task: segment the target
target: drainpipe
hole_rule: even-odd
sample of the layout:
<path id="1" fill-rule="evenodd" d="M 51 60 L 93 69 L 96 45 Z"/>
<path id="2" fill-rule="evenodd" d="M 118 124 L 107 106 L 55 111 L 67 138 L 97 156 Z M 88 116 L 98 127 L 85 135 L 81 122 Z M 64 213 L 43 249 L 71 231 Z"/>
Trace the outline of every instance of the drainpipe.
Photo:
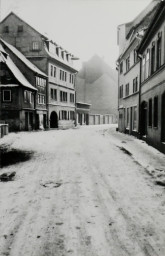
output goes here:
<path id="1" fill-rule="evenodd" d="M 139 113 L 138 118 L 139 116 L 138 120 L 139 118 L 138 123 L 138 137 L 140 140 L 141 136 L 141 74 L 142 60 L 142 55 L 140 54 L 138 54 L 138 56 L 140 60 L 140 70 L 139 74 L 140 72 L 139 81 L 139 104 L 138 102 L 139 106 Z"/>
<path id="2" fill-rule="evenodd" d="M 76 96 L 77 92 L 76 91 L 77 77 L 77 73 L 79 72 L 76 72 L 75 75 L 74 83 L 75 93 L 75 126 L 77 126 L 77 113 L 76 100 L 77 96 L 76 98 L 77 94 Z"/>

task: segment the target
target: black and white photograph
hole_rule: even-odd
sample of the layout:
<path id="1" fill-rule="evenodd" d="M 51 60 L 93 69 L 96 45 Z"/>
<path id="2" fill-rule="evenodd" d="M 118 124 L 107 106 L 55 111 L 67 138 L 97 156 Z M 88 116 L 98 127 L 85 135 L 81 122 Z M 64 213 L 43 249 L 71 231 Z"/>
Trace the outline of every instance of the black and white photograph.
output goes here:
<path id="1" fill-rule="evenodd" d="M 0 256 L 165 256 L 165 0 L 0 0 Z"/>

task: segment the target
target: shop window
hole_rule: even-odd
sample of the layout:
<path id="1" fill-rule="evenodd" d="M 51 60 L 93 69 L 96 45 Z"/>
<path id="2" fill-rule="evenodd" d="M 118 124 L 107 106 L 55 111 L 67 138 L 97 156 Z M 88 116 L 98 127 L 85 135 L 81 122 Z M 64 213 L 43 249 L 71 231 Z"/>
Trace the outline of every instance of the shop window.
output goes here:
<path id="1" fill-rule="evenodd" d="M 137 106 L 134 106 L 133 109 L 133 130 L 137 130 Z"/>
<path id="2" fill-rule="evenodd" d="M 157 96 L 155 97 L 154 98 L 154 127 L 158 127 L 158 96 Z"/>
<path id="3" fill-rule="evenodd" d="M 148 112 L 149 110 L 148 117 L 148 124 L 151 128 L 152 124 L 152 99 L 149 99 L 149 108 Z"/>

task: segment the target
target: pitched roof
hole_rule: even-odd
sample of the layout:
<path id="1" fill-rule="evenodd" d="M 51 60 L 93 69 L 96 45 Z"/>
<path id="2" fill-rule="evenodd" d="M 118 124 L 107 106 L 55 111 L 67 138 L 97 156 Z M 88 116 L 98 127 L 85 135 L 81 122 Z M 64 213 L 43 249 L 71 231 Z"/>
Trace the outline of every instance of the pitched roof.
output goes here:
<path id="1" fill-rule="evenodd" d="M 123 51 L 123 52 L 120 57 L 124 55 L 131 45 L 132 43 L 136 38 L 139 33 L 139 32 L 143 31 L 143 34 L 145 34 L 145 32 L 152 21 L 161 1 L 162 0 L 153 0 L 135 19 L 131 22 L 125 24 L 126 26 L 128 31 L 126 35 L 125 45 Z M 141 41 L 142 37 L 141 40 L 139 37 L 139 41 Z"/>
<path id="2" fill-rule="evenodd" d="M 153 34 L 153 31 L 156 26 L 157 28 L 157 23 L 161 20 L 163 21 L 164 20 L 165 10 L 165 1 L 163 0 L 162 1 L 159 6 L 159 7 L 156 12 L 144 36 L 138 48 L 138 51 L 139 53 L 144 50 L 143 49 L 148 41 L 150 40 L 150 36 L 154 35 Z"/>
<path id="3" fill-rule="evenodd" d="M 0 62 L 1 62 L 5 63 L 10 70 L 18 81 L 19 81 L 19 83 L 26 87 L 30 89 L 37 90 L 36 88 L 31 85 L 21 72 L 14 63 L 10 57 L 6 52 L 3 47 L 1 43 L 0 46 Z M 4 54 L 5 52 L 6 54 L 6 55 Z"/>
<path id="4" fill-rule="evenodd" d="M 44 40 L 49 41 L 57 45 L 59 45 L 51 39 L 49 38 L 47 34 L 42 32 L 37 29 L 37 30 L 26 22 L 13 12 L 10 12 L 0 23 L 0 24 L 4 22 L 9 16 L 13 15 L 22 22 L 24 22 L 26 24 L 32 29 L 43 37 L 43 39 L 46 39 Z M 62 49 L 64 48 L 60 46 L 61 50 Z M 60 60 L 61 62 L 61 59 Z"/>
<path id="5" fill-rule="evenodd" d="M 47 77 L 47 75 L 40 70 L 31 62 L 19 51 L 12 45 L 8 43 L 2 39 L 0 37 L 0 42 L 1 42 L 11 51 L 23 62 L 26 66 L 34 72 L 45 77 Z"/>

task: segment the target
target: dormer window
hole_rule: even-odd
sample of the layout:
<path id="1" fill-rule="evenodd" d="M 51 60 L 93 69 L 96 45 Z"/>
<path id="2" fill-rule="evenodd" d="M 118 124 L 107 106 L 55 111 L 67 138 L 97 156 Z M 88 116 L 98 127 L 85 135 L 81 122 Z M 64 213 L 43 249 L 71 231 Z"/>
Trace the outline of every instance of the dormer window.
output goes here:
<path id="1" fill-rule="evenodd" d="M 18 30 L 16 31 L 20 32 L 23 32 L 23 25 L 18 25 Z"/>
<path id="2" fill-rule="evenodd" d="M 59 49 L 60 48 L 56 47 L 56 53 L 59 57 Z"/>

